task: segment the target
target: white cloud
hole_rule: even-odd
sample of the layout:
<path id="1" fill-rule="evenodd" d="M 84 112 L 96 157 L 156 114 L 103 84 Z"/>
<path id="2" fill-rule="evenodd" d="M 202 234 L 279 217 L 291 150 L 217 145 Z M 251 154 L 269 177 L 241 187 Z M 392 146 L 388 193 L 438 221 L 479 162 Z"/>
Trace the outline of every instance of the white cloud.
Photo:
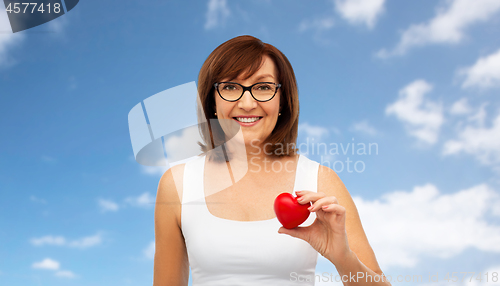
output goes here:
<path id="1" fill-rule="evenodd" d="M 167 156 L 166 161 L 162 154 L 154 166 L 139 165 L 142 173 L 151 176 L 160 177 L 171 167 L 175 165 L 185 163 L 193 159 L 201 152 L 200 147 L 197 143 L 198 141 L 203 142 L 197 124 L 183 129 L 164 137 L 164 144 L 165 152 Z M 129 159 L 136 161 L 132 155 Z M 166 163 L 166 165 L 161 165 Z"/>
<path id="2" fill-rule="evenodd" d="M 333 17 L 329 16 L 327 17 L 319 18 L 317 17 L 313 19 L 305 19 L 301 21 L 297 29 L 299 33 L 307 32 L 311 35 L 314 42 L 322 46 L 329 46 L 332 42 L 330 37 L 325 36 L 325 33 L 333 28 L 335 23 Z"/>
<path id="3" fill-rule="evenodd" d="M 143 251 L 144 256 L 149 259 L 154 259 L 155 251 L 155 241 L 153 240 Z"/>
<path id="4" fill-rule="evenodd" d="M 464 284 L 463 286 L 467 286 L 465 284 L 469 285 L 472 286 L 487 285 L 491 285 L 493 281 L 492 279 L 493 277 L 493 273 L 497 273 L 497 277 L 496 282 L 498 282 L 498 276 L 500 273 L 500 264 L 492 266 L 491 266 L 486 269 L 479 274 L 478 275 L 484 275 L 482 280 L 480 281 L 477 280 L 478 277 L 476 275 L 476 278 L 471 281 L 468 281 L 462 284 Z M 486 273 L 488 273 L 488 279 L 484 279 L 486 278 Z"/>
<path id="5" fill-rule="evenodd" d="M 464 68 L 459 70 L 458 74 L 466 76 L 462 86 L 463 88 L 476 87 L 485 89 L 495 87 L 500 87 L 500 48 L 498 51 L 492 54 L 478 59 L 474 65 L 470 67 Z"/>
<path id="6" fill-rule="evenodd" d="M 462 115 L 467 114 L 471 112 L 471 108 L 468 102 L 467 98 L 461 98 L 461 99 L 453 103 L 450 109 L 450 113 L 456 115 Z"/>
<path id="7" fill-rule="evenodd" d="M 155 197 L 152 196 L 148 193 L 150 192 L 146 192 L 137 197 L 127 197 L 125 200 L 126 203 L 133 206 L 146 208 L 153 207 L 154 207 L 155 203 Z"/>
<path id="8" fill-rule="evenodd" d="M 398 119 L 404 123 L 409 134 L 426 143 L 433 144 L 437 141 L 440 128 L 444 120 L 443 116 L 442 105 L 439 103 L 431 101 L 425 98 L 425 94 L 429 93 L 432 89 L 432 86 L 424 80 L 416 80 L 399 91 L 399 97 L 397 101 L 387 106 L 385 111 L 386 115 L 395 115 Z"/>
<path id="9" fill-rule="evenodd" d="M 49 245 L 62 246 L 66 246 L 76 248 L 86 248 L 94 246 L 100 244 L 102 240 L 101 234 L 98 234 L 91 236 L 84 237 L 79 239 L 68 241 L 65 237 L 61 236 L 55 236 L 49 235 L 38 238 L 32 238 L 30 241 L 32 245 L 37 246 Z"/>
<path id="10" fill-rule="evenodd" d="M 199 154 L 200 152 L 200 147 L 197 143 L 198 141 L 203 142 L 203 139 L 201 138 L 199 129 L 197 124 L 183 129 L 181 132 L 177 132 L 167 137 L 164 137 L 165 141 L 165 150 L 167 157 L 168 164 L 176 163 L 177 161 L 181 161 Z M 165 170 L 166 172 L 167 167 L 163 166 L 158 167 L 154 167 L 160 170 Z M 233 122 L 230 123 L 234 124 Z"/>
<path id="11" fill-rule="evenodd" d="M 161 176 L 171 167 L 167 166 L 147 166 L 141 165 L 140 168 L 141 168 L 141 172 L 147 175 L 156 176 Z"/>
<path id="12" fill-rule="evenodd" d="M 317 140 L 319 140 L 324 136 L 328 135 L 329 133 L 328 129 L 321 126 L 317 126 L 311 125 L 306 122 L 306 123 L 299 124 L 298 129 L 299 135 L 302 136 L 305 132 L 306 137 L 312 137 Z"/>
<path id="13" fill-rule="evenodd" d="M 208 9 L 206 15 L 206 20 L 204 28 L 207 30 L 214 28 L 224 23 L 225 19 L 230 16 L 230 11 L 227 5 L 226 0 L 208 0 Z"/>
<path id="14" fill-rule="evenodd" d="M 58 270 L 60 266 L 60 263 L 57 261 L 53 260 L 49 258 L 45 258 L 44 260 L 40 262 L 36 262 L 32 264 L 32 268 L 39 269 Z"/>
<path id="15" fill-rule="evenodd" d="M 69 247 L 80 248 L 86 248 L 101 244 L 102 240 L 101 234 L 96 234 L 96 235 L 84 237 L 70 242 L 68 244 Z"/>
<path id="16" fill-rule="evenodd" d="M 319 32 L 331 29 L 334 25 L 334 21 L 332 17 L 328 17 L 324 18 L 317 18 L 313 20 L 308 20 L 306 19 L 301 21 L 299 25 L 298 31 L 300 32 L 304 32 L 308 30 L 314 30 L 317 32 Z"/>
<path id="17" fill-rule="evenodd" d="M 486 106 L 490 103 L 486 102 L 483 102 L 479 108 L 478 108 L 474 114 L 472 114 L 467 118 L 469 122 L 473 123 L 474 124 L 477 126 L 483 127 L 485 123 L 486 115 L 487 117 Z"/>
<path id="18" fill-rule="evenodd" d="M 353 123 L 351 127 L 351 129 L 352 131 L 364 133 L 370 135 L 375 135 L 378 133 L 376 129 L 372 126 L 371 126 L 367 120 L 363 120 L 363 121 Z"/>
<path id="19" fill-rule="evenodd" d="M 8 57 L 8 50 L 18 45 L 24 39 L 24 35 L 19 33 L 12 33 L 12 31 L 6 10 L 5 9 L 4 5 L 0 5 L 0 67 L 13 65 L 13 61 Z"/>
<path id="20" fill-rule="evenodd" d="M 412 25 L 403 32 L 399 42 L 391 52 L 384 49 L 380 50 L 377 55 L 383 58 L 395 55 L 403 55 L 410 49 L 417 46 L 422 46 L 432 44 L 453 44 L 460 43 L 464 38 L 466 29 L 474 24 L 487 21 L 496 13 L 500 10 L 500 1 L 496 0 L 450 0 L 446 1 L 442 1 L 443 5 L 437 9 L 436 16 L 427 22 Z"/>
<path id="21" fill-rule="evenodd" d="M 492 122 L 491 127 L 484 126 L 483 122 L 486 115 L 484 104 L 477 113 L 477 114 L 472 117 L 476 120 L 476 124 L 468 124 L 458 131 L 457 138 L 455 139 L 446 141 L 443 147 L 443 155 L 458 154 L 464 152 L 475 156 L 482 164 L 489 165 L 500 163 L 500 112 Z"/>
<path id="22" fill-rule="evenodd" d="M 110 200 L 100 199 L 98 199 L 98 204 L 101 209 L 102 212 L 112 211 L 116 211 L 120 209 L 119 208 L 118 204 Z"/>
<path id="23" fill-rule="evenodd" d="M 65 270 L 61 270 L 63 271 L 57 271 L 55 274 L 55 276 L 59 277 L 70 278 L 75 278 L 76 276 L 73 272 Z"/>
<path id="24" fill-rule="evenodd" d="M 381 15 L 384 10 L 384 6 L 385 0 L 335 0 L 335 7 L 338 13 L 351 24 L 363 24 L 371 29 L 375 26 L 377 18 Z"/>
<path id="25" fill-rule="evenodd" d="M 112 211 L 116 211 L 122 208 L 126 208 L 128 206 L 144 208 L 149 208 L 154 207 L 156 199 L 154 195 L 153 197 L 149 192 L 146 192 L 136 197 L 131 196 L 124 198 L 122 203 L 120 205 L 114 202 L 100 199 L 99 203 L 103 211 L 111 210 Z"/>
<path id="26" fill-rule="evenodd" d="M 489 267 L 479 272 L 461 272 L 463 273 L 455 272 L 449 273 L 442 275 L 445 279 L 439 279 L 432 282 L 422 283 L 418 286 L 449 286 L 450 282 L 457 286 L 490 286 L 492 283 L 493 272 L 500 273 L 500 265 L 494 265 Z M 486 280 L 486 274 L 489 277 Z M 445 280 L 449 278 L 449 281 Z M 480 281 L 476 279 L 482 279 Z M 435 275 L 434 273 L 430 275 Z M 437 275 L 440 277 L 441 275 Z"/>
<path id="27" fill-rule="evenodd" d="M 32 264 L 32 268 L 37 269 L 43 269 L 56 271 L 54 275 L 57 277 L 70 278 L 75 278 L 76 276 L 73 272 L 66 270 L 59 270 L 60 268 L 60 263 L 57 261 L 53 260 L 49 258 L 45 258 L 44 260 L 40 262 L 36 262 Z"/>
<path id="28" fill-rule="evenodd" d="M 461 253 L 468 248 L 473 248 L 487 252 L 500 253 L 500 225 L 489 223 L 486 218 L 492 215 L 499 215 L 496 205 L 500 205 L 500 195 L 485 184 L 476 185 L 471 188 L 448 194 L 441 194 L 434 184 L 426 184 L 422 186 L 415 186 L 411 192 L 399 191 L 385 194 L 379 199 L 371 201 L 357 197 L 353 198 L 357 206 L 365 230 L 382 268 L 386 269 L 392 267 L 415 267 L 424 257 L 451 258 Z"/>
<path id="29" fill-rule="evenodd" d="M 62 236 L 55 236 L 47 235 L 49 236 L 45 236 L 38 238 L 34 238 L 30 240 L 31 244 L 35 246 L 48 245 L 56 245 L 61 246 L 66 244 L 66 239 Z"/>

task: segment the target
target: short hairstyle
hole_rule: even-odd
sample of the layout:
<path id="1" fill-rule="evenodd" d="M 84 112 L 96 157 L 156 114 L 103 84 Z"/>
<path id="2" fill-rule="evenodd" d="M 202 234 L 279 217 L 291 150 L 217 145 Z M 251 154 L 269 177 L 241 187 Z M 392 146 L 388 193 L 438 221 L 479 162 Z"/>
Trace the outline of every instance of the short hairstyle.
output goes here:
<path id="1" fill-rule="evenodd" d="M 225 78 L 235 78 L 241 75 L 248 79 L 263 65 L 263 56 L 267 55 L 273 60 L 276 66 L 278 83 L 282 85 L 280 89 L 281 95 L 280 103 L 281 109 L 281 114 L 278 118 L 275 128 L 262 144 L 270 143 L 265 146 L 264 152 L 280 157 L 297 154 L 296 144 L 298 132 L 299 106 L 298 91 L 295 74 L 291 65 L 286 56 L 275 47 L 249 35 L 234 37 L 218 46 L 206 59 L 200 70 L 198 78 L 198 92 L 205 118 L 201 118 L 203 114 L 198 107 L 198 120 L 200 128 L 201 137 L 205 143 L 198 142 L 203 153 L 217 148 L 213 153 L 216 159 L 222 160 L 222 155 L 219 147 L 225 143 L 225 136 L 215 114 L 216 110 L 214 83 L 219 82 Z M 211 124 L 206 125 L 206 121 Z"/>

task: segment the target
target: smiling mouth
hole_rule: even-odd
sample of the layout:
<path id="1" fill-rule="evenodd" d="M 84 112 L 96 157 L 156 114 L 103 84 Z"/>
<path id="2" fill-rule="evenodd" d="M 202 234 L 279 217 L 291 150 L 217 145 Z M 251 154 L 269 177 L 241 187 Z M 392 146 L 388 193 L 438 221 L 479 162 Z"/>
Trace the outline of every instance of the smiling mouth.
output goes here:
<path id="1" fill-rule="evenodd" d="M 246 123 L 252 123 L 257 121 L 261 119 L 263 117 L 234 117 L 232 118 L 239 122 Z"/>

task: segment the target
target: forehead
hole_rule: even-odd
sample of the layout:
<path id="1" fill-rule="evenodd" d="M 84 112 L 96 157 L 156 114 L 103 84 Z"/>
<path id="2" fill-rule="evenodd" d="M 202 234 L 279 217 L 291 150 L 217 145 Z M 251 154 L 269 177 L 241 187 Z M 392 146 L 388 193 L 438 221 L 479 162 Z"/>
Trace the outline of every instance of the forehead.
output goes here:
<path id="1" fill-rule="evenodd" d="M 248 74 L 248 70 L 245 71 L 238 75 L 236 78 L 232 79 L 227 78 L 227 80 L 259 80 L 263 79 L 276 80 L 278 75 L 277 74 L 277 69 L 276 65 L 272 59 L 272 58 L 267 55 L 263 55 L 262 60 L 262 62 L 260 68 L 254 73 L 250 75 Z"/>

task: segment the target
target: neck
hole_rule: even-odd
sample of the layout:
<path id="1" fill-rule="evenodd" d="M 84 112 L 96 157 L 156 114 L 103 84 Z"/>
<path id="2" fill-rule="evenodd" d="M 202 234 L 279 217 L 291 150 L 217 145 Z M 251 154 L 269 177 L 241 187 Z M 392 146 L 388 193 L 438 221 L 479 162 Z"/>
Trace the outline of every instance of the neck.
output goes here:
<path id="1" fill-rule="evenodd" d="M 231 154 L 229 157 L 229 165 L 231 176 L 234 182 L 251 173 L 260 173 L 263 171 L 268 170 L 270 165 L 274 161 L 275 157 L 272 155 L 266 155 L 260 145 L 250 144 L 246 145 L 242 144 L 232 144 L 228 142 L 230 144 L 226 144 L 226 151 Z"/>

